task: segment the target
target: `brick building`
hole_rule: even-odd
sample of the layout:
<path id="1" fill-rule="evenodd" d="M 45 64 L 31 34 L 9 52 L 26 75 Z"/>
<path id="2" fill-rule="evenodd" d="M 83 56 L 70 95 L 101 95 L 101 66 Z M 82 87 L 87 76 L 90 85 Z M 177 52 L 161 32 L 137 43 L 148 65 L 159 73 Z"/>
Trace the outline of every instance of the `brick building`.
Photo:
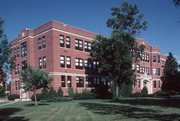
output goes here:
<path id="1" fill-rule="evenodd" d="M 43 70 L 50 73 L 50 74 L 54 79 L 51 84 L 56 91 L 60 86 L 64 92 L 64 95 L 68 95 L 68 87 L 72 87 L 75 91 L 77 89 L 79 93 L 85 88 L 90 90 L 93 84 L 106 83 L 97 73 L 97 68 L 98 62 L 93 62 L 89 60 L 90 56 L 91 44 L 92 40 L 97 36 L 93 33 L 74 27 L 61 23 L 55 21 L 51 21 L 46 24 L 39 27 L 33 30 L 27 29 L 22 30 L 18 37 L 14 40 L 10 42 L 14 51 L 13 51 L 12 55 L 16 55 L 16 65 L 14 70 L 12 70 L 11 81 L 11 94 L 20 94 L 21 98 L 27 98 L 31 96 L 31 93 L 24 93 L 22 86 L 21 80 L 19 79 L 19 75 L 20 71 L 24 69 L 29 65 Z M 153 93 L 161 88 L 161 84 L 160 77 L 162 73 L 163 67 L 165 60 L 165 56 L 161 55 L 159 47 L 151 47 L 145 40 L 141 39 L 137 39 L 137 42 L 145 45 L 146 47 L 144 53 L 142 53 L 142 60 L 137 63 L 137 81 L 134 88 L 134 92 L 140 91 L 143 86 L 148 86 L 149 93 Z"/>

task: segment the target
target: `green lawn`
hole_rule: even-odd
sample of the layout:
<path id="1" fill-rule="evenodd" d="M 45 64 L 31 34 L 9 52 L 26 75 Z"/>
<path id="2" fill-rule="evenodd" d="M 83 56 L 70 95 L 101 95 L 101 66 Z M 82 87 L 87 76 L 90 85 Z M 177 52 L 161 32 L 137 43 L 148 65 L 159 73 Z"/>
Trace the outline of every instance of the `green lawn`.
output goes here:
<path id="1" fill-rule="evenodd" d="M 169 101 L 168 100 L 152 98 L 136 98 L 138 99 L 132 98 L 134 99 L 127 99 L 121 100 L 118 102 L 113 102 L 109 100 L 84 100 L 67 102 L 55 103 L 40 102 L 40 105 L 36 107 L 33 102 L 18 102 L 20 103 L 13 104 L 6 106 L 0 107 L 0 121 L 176 121 L 180 120 L 180 100 L 174 100 L 169 103 Z"/>

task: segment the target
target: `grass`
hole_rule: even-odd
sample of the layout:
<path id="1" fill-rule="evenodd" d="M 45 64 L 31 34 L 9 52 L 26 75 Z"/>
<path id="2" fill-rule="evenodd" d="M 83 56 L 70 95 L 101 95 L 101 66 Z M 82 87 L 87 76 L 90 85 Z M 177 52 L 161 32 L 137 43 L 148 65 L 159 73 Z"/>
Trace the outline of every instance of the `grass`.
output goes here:
<path id="1" fill-rule="evenodd" d="M 51 103 L 49 102 L 41 102 L 39 103 L 41 104 L 36 107 L 33 102 L 22 102 L 6 106 L 0 107 L 0 121 L 147 121 L 176 121 L 180 120 L 180 100 L 171 100 L 171 102 L 168 101 L 170 100 L 158 98 L 130 98 L 128 99 L 124 99 L 117 102 L 113 102 L 110 100 L 79 100 L 67 102 L 60 102 L 62 103 L 56 102 Z"/>

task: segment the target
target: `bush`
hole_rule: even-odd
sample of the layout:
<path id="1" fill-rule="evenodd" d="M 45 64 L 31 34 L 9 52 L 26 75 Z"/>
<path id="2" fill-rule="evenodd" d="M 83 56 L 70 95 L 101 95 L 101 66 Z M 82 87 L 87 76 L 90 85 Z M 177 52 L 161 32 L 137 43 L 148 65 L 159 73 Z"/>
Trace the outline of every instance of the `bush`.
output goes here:
<path id="1" fill-rule="evenodd" d="M 109 89 L 108 86 L 107 86 L 103 84 L 98 84 L 100 85 L 96 85 L 94 90 L 91 91 L 94 93 L 94 94 L 96 98 L 101 99 L 111 99 L 112 97 L 112 95 L 108 89 Z"/>
<path id="2" fill-rule="evenodd" d="M 141 94 L 143 97 L 148 95 L 148 92 L 147 87 L 143 87 L 142 91 L 141 89 Z"/>
<path id="3" fill-rule="evenodd" d="M 66 102 L 74 100 L 70 97 L 54 97 L 52 98 L 48 98 L 47 101 L 50 102 Z"/>
<path id="4" fill-rule="evenodd" d="M 36 94 L 36 98 L 38 102 L 39 101 L 43 99 L 43 98 L 42 94 Z M 31 98 L 33 102 L 34 101 L 35 101 L 34 95 L 33 94 Z"/>
<path id="5" fill-rule="evenodd" d="M 169 94 L 161 90 L 162 91 L 158 91 L 153 95 L 158 96 L 165 96 L 169 95 Z"/>
<path id="6" fill-rule="evenodd" d="M 60 86 L 57 93 L 57 96 L 62 97 L 63 97 L 63 92 Z"/>
<path id="7" fill-rule="evenodd" d="M 20 96 L 16 94 L 11 94 L 13 95 L 8 95 L 8 100 L 14 100 L 20 98 Z"/>
<path id="8" fill-rule="evenodd" d="M 4 95 L 5 94 L 5 90 L 0 84 L 0 95 Z"/>
<path id="9" fill-rule="evenodd" d="M 74 93 L 73 88 L 68 88 L 68 93 L 69 97 L 72 97 L 73 98 L 75 94 Z"/>
<path id="10" fill-rule="evenodd" d="M 124 82 L 121 88 L 120 93 L 121 97 L 130 97 L 132 93 L 132 84 L 126 84 Z"/>
<path id="11" fill-rule="evenodd" d="M 48 95 L 48 99 L 49 98 L 57 97 L 57 94 L 53 87 L 50 87 Z"/>
<path id="12" fill-rule="evenodd" d="M 142 96 L 141 92 L 138 92 L 131 94 L 131 97 L 141 97 Z"/>
<path id="13" fill-rule="evenodd" d="M 88 91 L 85 89 L 81 92 L 83 93 L 76 93 L 74 97 L 75 100 L 79 100 L 90 99 L 94 99 L 95 98 L 95 94 L 92 92 Z"/>
<path id="14" fill-rule="evenodd" d="M 42 94 L 42 99 L 47 99 L 48 97 L 48 89 L 47 88 L 43 88 L 42 91 L 41 96 Z"/>

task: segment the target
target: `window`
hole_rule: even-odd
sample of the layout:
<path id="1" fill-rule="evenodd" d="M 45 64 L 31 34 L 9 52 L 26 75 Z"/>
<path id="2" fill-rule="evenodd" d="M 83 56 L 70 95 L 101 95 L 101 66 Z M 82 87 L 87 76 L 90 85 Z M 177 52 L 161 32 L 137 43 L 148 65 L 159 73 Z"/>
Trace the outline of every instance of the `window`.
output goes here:
<path id="1" fill-rule="evenodd" d="M 43 67 L 42 62 L 42 58 L 39 58 L 39 69 L 42 69 L 42 65 Z"/>
<path id="2" fill-rule="evenodd" d="M 83 69 L 83 59 L 79 58 L 76 58 L 75 61 L 76 65 L 76 69 Z"/>
<path id="3" fill-rule="evenodd" d="M 159 64 L 160 62 L 160 55 L 157 56 L 158 62 Z"/>
<path id="4" fill-rule="evenodd" d="M 42 38 L 42 48 L 46 48 L 46 39 L 44 35 Z"/>
<path id="5" fill-rule="evenodd" d="M 44 56 L 43 59 L 43 68 L 46 68 L 46 56 Z"/>
<path id="6" fill-rule="evenodd" d="M 137 64 L 137 71 L 139 74 L 140 70 L 140 66 L 141 65 Z"/>
<path id="7" fill-rule="evenodd" d="M 85 58 L 84 63 L 85 68 L 89 67 L 88 66 L 88 60 L 86 59 Z"/>
<path id="8" fill-rule="evenodd" d="M 154 55 L 153 58 L 153 62 L 156 62 L 156 55 Z"/>
<path id="9" fill-rule="evenodd" d="M 160 76 L 160 68 L 159 69 L 158 67 L 157 72 L 158 70 L 157 75 Z"/>
<path id="10" fill-rule="evenodd" d="M 60 47 L 64 47 L 64 35 L 60 35 Z"/>
<path id="11" fill-rule="evenodd" d="M 72 77 L 71 76 L 67 76 L 67 79 L 68 87 L 72 87 L 71 83 L 72 83 L 71 79 L 72 81 Z"/>
<path id="12" fill-rule="evenodd" d="M 70 37 L 67 36 L 66 39 L 66 48 L 70 48 Z"/>
<path id="13" fill-rule="evenodd" d="M 27 60 L 23 61 L 22 62 L 22 70 L 25 70 L 27 67 Z"/>
<path id="14" fill-rule="evenodd" d="M 41 50 L 41 38 L 39 38 L 38 41 L 38 50 Z"/>
<path id="15" fill-rule="evenodd" d="M 161 88 L 161 83 L 162 82 L 158 81 L 158 88 Z"/>
<path id="16" fill-rule="evenodd" d="M 89 52 L 90 50 L 91 52 L 91 44 L 92 43 L 88 42 L 85 41 L 84 45 L 85 51 Z"/>
<path id="17" fill-rule="evenodd" d="M 43 37 L 38 39 L 38 50 L 41 50 L 42 48 L 46 48 L 46 40 L 44 35 Z"/>
<path id="18" fill-rule="evenodd" d="M 156 88 L 156 81 L 153 81 L 153 87 Z"/>
<path id="19" fill-rule="evenodd" d="M 15 57 L 19 57 L 19 47 L 17 47 L 17 56 Z"/>
<path id="20" fill-rule="evenodd" d="M 153 74 L 155 77 L 156 73 L 156 69 L 153 69 Z"/>
<path id="21" fill-rule="evenodd" d="M 75 39 L 75 49 L 78 50 L 83 50 L 83 41 L 78 39 Z"/>
<path id="22" fill-rule="evenodd" d="M 147 53 L 147 62 L 149 62 L 149 53 Z"/>
<path id="23" fill-rule="evenodd" d="M 17 51 L 15 47 L 14 51 L 14 55 L 16 58 L 17 54 Z"/>
<path id="24" fill-rule="evenodd" d="M 67 56 L 66 58 L 66 62 L 67 68 L 71 68 L 71 57 Z"/>
<path id="25" fill-rule="evenodd" d="M 65 82 L 65 75 L 61 75 L 61 87 L 66 87 Z"/>
<path id="26" fill-rule="evenodd" d="M 93 77 L 86 77 L 86 87 L 93 87 Z"/>
<path id="27" fill-rule="evenodd" d="M 84 87 L 84 77 L 76 77 L 76 87 Z"/>
<path id="28" fill-rule="evenodd" d="M 18 64 L 17 69 L 17 74 L 21 73 L 20 72 L 20 64 Z"/>
<path id="29" fill-rule="evenodd" d="M 15 81 L 15 86 L 16 90 L 20 90 L 21 84 L 20 86 L 20 81 L 18 80 L 19 81 Z"/>
<path id="30" fill-rule="evenodd" d="M 65 66 L 65 57 L 64 56 L 60 56 L 60 67 L 64 68 Z"/>
<path id="31" fill-rule="evenodd" d="M 18 70 L 18 68 L 16 64 L 15 66 L 15 76 L 17 74 Z"/>
<path id="32" fill-rule="evenodd" d="M 26 57 L 27 55 L 27 44 L 28 43 L 25 42 L 21 43 L 21 55 L 22 57 Z"/>

